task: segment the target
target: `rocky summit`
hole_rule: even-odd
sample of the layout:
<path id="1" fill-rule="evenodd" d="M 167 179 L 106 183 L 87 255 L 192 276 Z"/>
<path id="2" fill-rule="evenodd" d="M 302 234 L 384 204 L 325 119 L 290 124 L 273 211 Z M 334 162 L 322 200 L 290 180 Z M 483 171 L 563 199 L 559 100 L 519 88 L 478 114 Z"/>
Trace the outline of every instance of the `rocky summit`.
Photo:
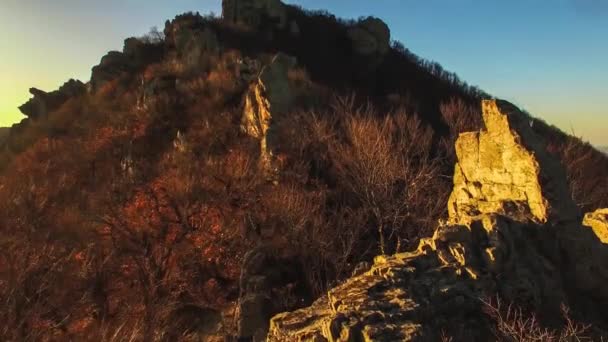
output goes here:
<path id="1" fill-rule="evenodd" d="M 533 133 L 526 115 L 504 101 L 488 100 L 481 103 L 486 130 L 461 134 L 456 143 L 458 159 L 453 191 L 449 203 L 449 219 L 438 226 L 432 238 L 423 239 L 416 251 L 388 256 L 378 256 L 368 271 L 345 281 L 307 308 L 277 315 L 271 319 L 268 341 L 438 341 L 443 336 L 459 336 L 468 341 L 486 341 L 497 337 L 485 312 L 488 299 L 496 297 L 527 304 L 547 320 L 559 320 L 560 304 L 579 306 L 593 316 L 602 317 L 605 313 L 608 294 L 604 285 L 608 279 L 608 247 L 605 243 L 606 223 L 606 209 L 585 216 L 585 224 L 593 229 L 582 227 L 572 201 L 565 190 L 566 178 L 558 163 L 541 150 L 541 139 Z"/>

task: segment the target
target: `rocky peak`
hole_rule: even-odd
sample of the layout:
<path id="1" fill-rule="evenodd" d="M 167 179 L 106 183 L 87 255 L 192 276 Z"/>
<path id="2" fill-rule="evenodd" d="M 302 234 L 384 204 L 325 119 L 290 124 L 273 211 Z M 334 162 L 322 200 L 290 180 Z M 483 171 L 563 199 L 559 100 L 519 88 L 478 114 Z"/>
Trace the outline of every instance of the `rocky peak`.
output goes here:
<path id="1" fill-rule="evenodd" d="M 387 24 L 382 21 L 381 19 L 373 17 L 369 17 L 358 23 L 353 27 L 348 30 L 348 36 L 352 41 L 354 50 L 359 54 L 364 56 L 383 55 L 389 51 L 390 47 L 390 30 Z"/>
<path id="2" fill-rule="evenodd" d="M 30 92 L 34 97 L 18 108 L 27 118 L 35 119 L 47 116 L 51 112 L 58 109 L 62 105 L 71 98 L 79 96 L 86 92 L 86 87 L 81 81 L 71 79 L 65 83 L 56 91 L 48 92 L 34 88 L 30 88 Z"/>
<path id="3" fill-rule="evenodd" d="M 254 28 L 258 28 L 263 24 L 270 22 L 277 28 L 282 29 L 287 26 L 287 13 L 285 5 L 279 0 L 222 0 L 222 15 L 225 20 L 236 23 L 242 23 Z"/>

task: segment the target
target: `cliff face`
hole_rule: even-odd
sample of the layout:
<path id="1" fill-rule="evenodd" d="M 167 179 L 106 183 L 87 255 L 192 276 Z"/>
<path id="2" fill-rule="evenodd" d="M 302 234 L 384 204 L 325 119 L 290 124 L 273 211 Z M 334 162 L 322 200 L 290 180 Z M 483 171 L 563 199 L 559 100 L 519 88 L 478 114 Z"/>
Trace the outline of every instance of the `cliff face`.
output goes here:
<path id="1" fill-rule="evenodd" d="M 604 244 L 606 219 L 604 210 L 588 215 L 584 222 L 594 229 L 583 228 L 578 213 L 565 188 L 565 175 L 559 164 L 543 151 L 541 139 L 533 133 L 528 124 L 526 115 L 506 102 L 492 100 L 481 103 L 486 129 L 479 132 L 461 134 L 456 144 L 458 159 L 453 191 L 449 203 L 449 221 L 440 224 L 432 238 L 422 240 L 416 251 L 389 256 L 378 256 L 369 271 L 348 280 L 306 309 L 277 315 L 272 319 L 268 340 L 273 341 L 360 341 L 424 341 L 440 339 L 442 333 L 469 341 L 486 341 L 498 337 L 485 313 L 483 299 L 496 297 L 524 304 L 546 319 L 559 321 L 560 303 L 578 307 L 591 317 L 603 317 L 608 297 L 603 285 L 608 281 L 608 245 Z M 585 306 L 593 302 L 605 304 Z"/>

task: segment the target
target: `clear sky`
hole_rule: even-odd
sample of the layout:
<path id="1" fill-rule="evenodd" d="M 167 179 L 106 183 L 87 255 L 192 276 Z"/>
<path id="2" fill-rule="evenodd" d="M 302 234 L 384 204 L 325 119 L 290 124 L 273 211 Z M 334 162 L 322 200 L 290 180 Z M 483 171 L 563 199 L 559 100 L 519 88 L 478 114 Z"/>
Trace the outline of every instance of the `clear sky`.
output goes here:
<path id="1" fill-rule="evenodd" d="M 447 70 L 454 71 L 464 80 L 496 96 L 507 99 L 528 110 L 534 115 L 599 145 L 608 145 L 608 0 L 329 0 L 288 0 L 309 9 L 326 9 L 340 17 L 355 18 L 365 15 L 375 15 L 385 20 L 391 28 L 393 39 L 402 41 L 406 47 L 422 57 L 440 62 Z M 221 12 L 221 0 L 0 0 L 0 126 L 9 125 L 22 119 L 16 107 L 29 99 L 28 89 L 32 86 L 52 91 L 69 78 L 89 79 L 91 69 L 108 50 L 121 49 L 124 37 L 145 34 L 152 26 L 163 27 L 165 20 L 185 11 Z"/>

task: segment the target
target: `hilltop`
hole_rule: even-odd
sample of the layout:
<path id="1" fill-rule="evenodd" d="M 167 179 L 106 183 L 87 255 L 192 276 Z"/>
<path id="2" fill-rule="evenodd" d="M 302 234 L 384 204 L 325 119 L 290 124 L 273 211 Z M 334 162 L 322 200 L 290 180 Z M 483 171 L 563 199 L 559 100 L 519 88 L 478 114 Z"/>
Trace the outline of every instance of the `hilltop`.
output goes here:
<path id="1" fill-rule="evenodd" d="M 366 289 L 351 284 L 367 280 L 373 270 L 399 264 L 398 272 L 449 270 L 447 279 L 457 287 L 475 285 L 464 273 L 487 274 L 487 265 L 476 262 L 482 249 L 493 247 L 515 256 L 513 247 L 480 243 L 463 230 L 478 212 L 514 223 L 513 245 L 522 242 L 519 232 L 529 226 L 538 244 L 522 250 L 525 255 L 505 267 L 517 274 L 550 269 L 523 290 L 537 291 L 536 281 L 567 286 L 553 278 L 570 274 L 569 258 L 586 258 L 585 245 L 573 244 L 572 254 L 563 248 L 575 234 L 554 240 L 554 226 L 562 227 L 555 209 L 565 215 L 569 232 L 581 228 L 582 213 L 588 213 L 595 231 L 603 228 L 602 208 L 608 208 L 608 158 L 595 148 L 461 81 L 455 74 L 421 58 L 391 39 L 390 28 L 377 17 L 344 20 L 322 11 L 313 12 L 275 0 L 224 0 L 222 18 L 191 13 L 180 14 L 146 36 L 126 38 L 122 51 L 109 51 L 93 69 L 89 81 L 69 80 L 54 92 L 31 88 L 32 98 L 19 108 L 27 118 L 12 127 L 7 139 L 0 144 L 0 283 L 1 340 L 263 340 L 269 328 L 274 336 L 296 336 L 278 317 L 319 308 L 341 334 L 344 321 L 322 303 L 343 288 Z M 477 169 L 465 154 L 480 155 L 482 149 L 462 149 L 462 136 L 482 136 L 488 127 L 487 110 L 489 103 L 499 103 L 497 112 L 516 112 L 517 125 L 499 130 L 501 137 L 515 141 L 511 156 L 492 143 L 485 175 L 494 176 L 494 161 L 512 158 L 513 165 L 524 165 L 530 173 L 499 169 L 510 181 L 493 179 L 508 188 L 512 178 L 524 179 L 527 189 L 495 199 L 496 189 L 485 178 L 473 181 L 462 165 Z M 584 290 L 566 289 L 554 297 L 570 304 L 574 319 L 601 329 L 605 323 L 600 312 L 588 309 L 593 300 L 604 300 L 597 275 Z M 554 307 L 527 306 L 505 291 L 523 318 L 544 312 L 554 319 Z M 460 240 L 437 240 L 446 231 L 436 223 L 449 219 Z M 486 333 L 502 323 L 475 309 L 470 312 L 491 322 L 480 327 Z M 543 321 L 541 326 L 559 330 L 564 324 L 560 319 Z M 479 293 L 501 295 L 488 280 Z M 442 264 L 418 265 L 423 260 L 443 255 Z M 431 245 L 427 256 L 402 254 Z M 490 235 L 504 228 L 501 224 L 484 226 Z M 586 266 L 604 271 L 590 256 Z M 296 315 L 296 321 L 314 322 L 308 315 Z M 345 318 L 359 314 L 347 304 Z M 427 324 L 426 316 L 419 316 L 415 324 Z M 445 327 L 458 341 L 458 330 Z M 336 339 L 324 329 L 320 337 Z M 559 200 L 545 194 L 559 192 Z M 356 321 L 352 332 L 362 330 Z"/>

